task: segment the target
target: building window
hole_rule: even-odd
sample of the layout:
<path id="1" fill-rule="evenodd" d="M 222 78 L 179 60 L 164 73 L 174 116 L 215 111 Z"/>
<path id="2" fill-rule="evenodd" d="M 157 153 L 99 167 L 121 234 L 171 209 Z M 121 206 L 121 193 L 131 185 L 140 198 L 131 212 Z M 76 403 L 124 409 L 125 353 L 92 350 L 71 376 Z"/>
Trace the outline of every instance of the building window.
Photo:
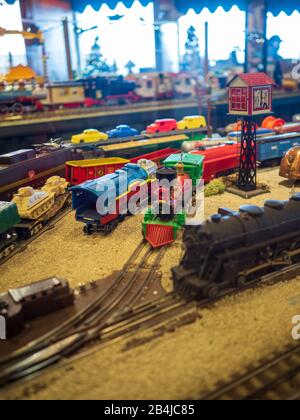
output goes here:
<path id="1" fill-rule="evenodd" d="M 231 91 L 231 109 L 234 111 L 247 111 L 247 88 L 232 88 Z"/>
<path id="2" fill-rule="evenodd" d="M 179 19 L 179 32 L 180 54 L 182 58 L 185 53 L 185 44 L 187 40 L 187 31 L 192 26 L 196 29 L 196 33 L 199 39 L 200 54 L 203 58 L 205 49 L 205 22 L 208 22 L 209 28 L 209 56 L 212 66 L 218 61 L 222 59 L 224 65 L 225 60 L 231 60 L 232 52 L 235 53 L 239 63 L 244 63 L 245 55 L 245 35 L 246 13 L 242 11 L 235 5 L 230 11 L 226 12 L 222 7 L 218 7 L 215 12 L 210 12 L 208 8 L 204 8 L 199 15 L 194 10 L 190 9 L 187 14 Z"/>
<path id="3" fill-rule="evenodd" d="M 286 13 L 282 12 L 276 17 L 269 13 L 268 14 L 268 20 L 267 35 L 268 39 L 276 35 L 280 37 L 282 41 L 280 49 L 278 53 L 282 58 L 287 59 L 300 59 L 300 46 L 299 42 L 300 36 L 300 12 L 294 11 L 292 15 L 288 16 Z"/>
<path id="4" fill-rule="evenodd" d="M 4 75 L 8 72 L 10 65 L 16 66 L 20 64 L 27 65 L 25 42 L 21 35 L 6 35 L 0 37 L 0 74 Z M 23 31 L 21 14 L 19 1 L 17 1 L 12 5 L 7 4 L 4 0 L 0 4 L 0 27 L 9 30 Z"/>
<path id="5" fill-rule="evenodd" d="M 97 29 L 87 32 L 80 36 L 81 64 L 82 69 L 84 69 L 93 44 L 98 35 L 100 50 L 104 60 L 111 66 L 116 64 L 118 73 L 127 74 L 129 69 L 127 65 L 131 60 L 136 67 L 132 71 L 137 72 L 141 69 L 151 69 L 155 68 L 155 47 L 154 24 L 154 13 L 153 4 L 151 3 L 144 7 L 139 1 L 135 1 L 129 10 L 123 3 L 119 2 L 114 10 L 110 9 L 107 4 L 103 4 L 98 12 L 89 5 L 82 14 L 77 14 L 78 26 L 85 30 L 96 25 Z"/>

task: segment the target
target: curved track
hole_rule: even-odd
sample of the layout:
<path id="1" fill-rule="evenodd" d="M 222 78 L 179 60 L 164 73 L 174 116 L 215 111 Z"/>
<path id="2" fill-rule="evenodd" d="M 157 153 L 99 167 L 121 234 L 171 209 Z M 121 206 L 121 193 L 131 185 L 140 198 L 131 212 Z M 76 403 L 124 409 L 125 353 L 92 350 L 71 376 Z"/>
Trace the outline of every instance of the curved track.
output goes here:
<path id="1" fill-rule="evenodd" d="M 102 347 L 127 338 L 137 332 L 144 331 L 155 327 L 161 323 L 180 318 L 192 310 L 196 316 L 194 320 L 199 316 L 199 310 L 210 307 L 225 296 L 234 295 L 242 291 L 261 285 L 272 285 L 278 282 L 294 278 L 300 271 L 300 264 L 296 265 L 268 275 L 248 284 L 242 288 L 224 291 L 214 299 L 209 299 L 198 302 L 189 300 L 184 300 L 175 293 L 167 294 L 162 298 L 139 306 L 135 306 L 142 295 L 144 289 L 150 285 L 153 280 L 165 250 L 154 251 L 143 241 L 134 252 L 122 271 L 116 276 L 115 280 L 105 293 L 78 314 L 48 334 L 31 343 L 5 358 L 0 360 L 0 385 L 5 385 L 16 380 L 36 374 L 40 374 L 45 368 L 65 359 L 71 360 L 78 351 L 82 352 L 86 350 L 86 346 L 92 343 L 94 348 Z"/>
<path id="2" fill-rule="evenodd" d="M 263 362 L 260 367 L 252 368 L 244 375 L 237 378 L 228 384 L 222 385 L 214 392 L 205 396 L 203 400 L 277 400 L 281 399 L 288 400 L 296 400 L 300 399 L 300 344 L 277 356 L 271 360 Z"/>
<path id="3" fill-rule="evenodd" d="M 155 251 L 150 248 L 149 244 L 142 242 L 133 253 L 121 272 L 117 275 L 112 285 L 89 306 L 57 328 L 42 337 L 0 360 L 1 373 L 0 378 L 0 385 L 15 379 L 15 374 L 26 376 L 28 369 L 36 368 L 37 364 L 50 365 L 67 355 L 71 355 L 77 350 L 94 340 L 106 341 L 115 337 L 116 331 L 118 336 L 128 332 L 129 325 L 125 325 L 125 330 L 121 329 L 117 332 L 113 327 L 125 320 L 130 323 L 134 322 L 134 326 L 138 321 L 139 328 L 145 320 L 145 313 L 149 317 L 148 322 L 152 318 L 157 316 L 157 312 L 161 309 L 160 305 L 150 303 L 134 310 L 135 306 L 154 280 L 157 271 L 166 249 Z M 173 305 L 174 296 L 167 295 L 166 300 L 170 298 Z M 107 328 L 110 328 L 109 334 Z"/>

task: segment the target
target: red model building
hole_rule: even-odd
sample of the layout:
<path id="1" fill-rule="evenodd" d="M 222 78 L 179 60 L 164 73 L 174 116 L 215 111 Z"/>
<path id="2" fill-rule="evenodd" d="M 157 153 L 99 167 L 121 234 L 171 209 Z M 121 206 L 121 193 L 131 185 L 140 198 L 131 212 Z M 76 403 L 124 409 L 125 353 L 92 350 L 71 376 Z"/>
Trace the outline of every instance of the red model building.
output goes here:
<path id="1" fill-rule="evenodd" d="M 272 111 L 272 88 L 275 83 L 271 78 L 264 73 L 255 73 L 253 74 L 242 74 L 235 76 L 228 85 L 229 89 L 229 114 L 243 117 L 241 137 L 240 166 L 239 168 L 238 189 L 247 192 L 256 191 L 257 187 L 257 150 L 256 146 L 257 126 L 254 117 L 259 115 L 270 114 Z"/>
<path id="2" fill-rule="evenodd" d="M 238 75 L 228 84 L 229 88 L 229 113 L 233 115 L 244 116 L 253 116 L 267 114 L 272 112 L 272 89 L 274 82 L 271 78 L 264 73 L 255 73 L 253 74 L 242 74 Z"/>

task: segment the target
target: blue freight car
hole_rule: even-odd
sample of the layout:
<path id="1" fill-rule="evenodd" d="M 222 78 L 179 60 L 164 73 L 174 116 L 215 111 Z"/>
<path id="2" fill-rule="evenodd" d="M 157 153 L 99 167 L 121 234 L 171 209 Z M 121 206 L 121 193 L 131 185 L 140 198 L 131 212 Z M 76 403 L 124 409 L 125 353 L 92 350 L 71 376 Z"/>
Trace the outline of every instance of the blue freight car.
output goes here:
<path id="1" fill-rule="evenodd" d="M 287 151 L 291 148 L 296 146 L 300 146 L 300 133 L 288 133 L 284 134 L 257 139 L 257 158 L 260 163 L 265 166 L 273 166 L 279 164 L 281 159 Z"/>

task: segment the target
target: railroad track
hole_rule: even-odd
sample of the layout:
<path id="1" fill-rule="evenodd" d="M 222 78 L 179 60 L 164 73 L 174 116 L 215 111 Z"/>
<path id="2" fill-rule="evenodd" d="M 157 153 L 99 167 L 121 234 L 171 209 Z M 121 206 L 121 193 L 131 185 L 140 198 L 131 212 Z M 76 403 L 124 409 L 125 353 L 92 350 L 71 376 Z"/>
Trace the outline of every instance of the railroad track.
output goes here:
<path id="1" fill-rule="evenodd" d="M 30 377 L 33 375 L 39 374 L 47 368 L 59 362 L 64 362 L 68 364 L 78 358 L 86 355 L 79 353 L 90 343 L 98 344 L 93 347 L 93 351 L 101 349 L 105 347 L 128 339 L 133 336 L 138 332 L 144 332 L 166 322 L 170 319 L 181 316 L 194 309 L 194 304 L 184 301 L 175 294 L 168 294 L 164 298 L 133 308 L 122 315 L 119 315 L 116 319 L 101 326 L 80 331 L 59 340 L 41 350 L 28 355 L 28 357 L 18 360 L 14 363 L 1 366 L 0 381 L 0 386 L 4 386 L 17 380 Z"/>
<path id="2" fill-rule="evenodd" d="M 98 106 L 90 108 L 80 108 L 73 110 L 63 109 L 59 110 L 38 112 L 30 114 L 25 114 L 21 116 L 16 115 L 12 115 L 0 116 L 0 123 L 4 123 L 20 121 L 37 121 L 40 119 L 48 119 L 60 117 L 80 117 L 87 116 L 96 117 L 99 113 L 103 113 L 105 112 L 110 113 L 122 111 L 139 110 L 142 108 L 148 109 L 147 108 L 151 109 L 154 107 L 159 107 L 163 106 L 167 107 L 177 106 L 198 106 L 194 99 L 189 101 L 178 99 L 173 100 L 142 102 L 125 105 L 112 105 Z"/>
<path id="3" fill-rule="evenodd" d="M 24 251 L 29 245 L 46 232 L 54 228 L 57 223 L 65 217 L 72 211 L 70 207 L 70 206 L 63 208 L 55 217 L 54 217 L 48 222 L 45 225 L 42 229 L 31 237 L 27 239 L 17 239 L 17 242 L 15 247 L 13 251 L 8 254 L 8 255 L 1 258 L 0 259 L 0 266 L 4 264 L 17 254 Z"/>
<path id="4" fill-rule="evenodd" d="M 300 345 L 297 345 L 278 355 L 271 360 L 265 361 L 258 367 L 250 369 L 246 374 L 239 377 L 227 384 L 221 386 L 214 392 L 203 397 L 204 400 L 295 400 L 300 400 Z"/>
<path id="5" fill-rule="evenodd" d="M 12 371 L 20 371 L 20 367 L 30 364 L 36 365 L 36 360 L 39 359 L 39 355 L 43 354 L 50 365 L 56 361 L 52 357 L 48 357 L 50 349 L 60 356 L 64 348 L 63 355 L 71 355 L 76 350 L 83 347 L 88 343 L 100 337 L 102 330 L 113 325 L 120 319 L 132 317 L 134 307 L 139 301 L 143 297 L 143 293 L 149 288 L 154 280 L 156 272 L 165 253 L 165 248 L 158 251 L 152 250 L 147 242 L 142 242 L 134 252 L 122 270 L 116 277 L 112 285 L 89 306 L 57 328 L 40 338 L 4 358 L 0 359 L 0 367 L 2 372 L 0 376 L 0 383 L 3 383 L 3 374 L 7 380 L 7 369 L 12 369 Z M 148 306 L 143 307 L 144 312 Z M 150 305 L 152 312 L 153 307 Z"/>
<path id="6" fill-rule="evenodd" d="M 85 351 L 88 344 L 93 344 L 93 348 L 98 349 L 124 339 L 141 331 L 145 331 L 156 326 L 161 323 L 180 317 L 192 310 L 200 316 L 199 310 L 209 308 L 226 296 L 234 295 L 260 285 L 272 285 L 284 280 L 292 279 L 300 273 L 300 264 L 283 269 L 279 272 L 270 274 L 250 283 L 239 289 L 234 289 L 221 292 L 215 299 L 206 299 L 199 302 L 181 298 L 176 293 L 168 294 L 163 298 L 135 307 L 142 294 L 142 290 L 149 286 L 164 254 L 164 249 L 156 252 L 150 249 L 148 244 L 142 242 L 137 248 L 113 283 L 106 292 L 78 314 L 54 330 L 12 354 L 0 360 L 0 385 L 4 386 L 9 383 L 35 374 L 39 374 L 45 369 L 58 362 L 66 359 L 71 360 L 76 353 Z M 154 261 L 148 266 L 150 260 Z"/>

